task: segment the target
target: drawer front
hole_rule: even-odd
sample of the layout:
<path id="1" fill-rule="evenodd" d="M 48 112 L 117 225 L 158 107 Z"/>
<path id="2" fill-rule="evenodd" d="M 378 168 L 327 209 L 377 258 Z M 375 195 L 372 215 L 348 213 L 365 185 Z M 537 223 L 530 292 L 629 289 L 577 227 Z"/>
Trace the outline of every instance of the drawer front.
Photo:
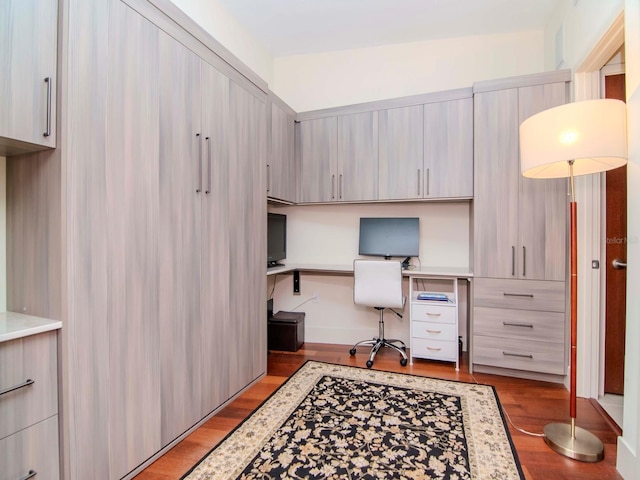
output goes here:
<path id="1" fill-rule="evenodd" d="M 30 471 L 35 472 L 34 479 L 60 480 L 58 457 L 59 453 L 58 444 L 58 415 L 49 418 L 15 434 L 0 440 L 0 480 L 14 480 L 27 477 Z"/>
<path id="2" fill-rule="evenodd" d="M 565 344 L 565 313 L 481 307 L 474 307 L 473 324 L 473 334 L 480 335 L 548 342 Z"/>
<path id="3" fill-rule="evenodd" d="M 58 409 L 57 390 L 57 337 L 56 332 L 49 332 L 0 343 L 0 393 L 18 386 L 19 388 L 0 395 L 0 439 L 5 437 L 56 414 Z"/>
<path id="4" fill-rule="evenodd" d="M 412 351 L 410 352 L 412 357 L 430 359 L 453 361 L 457 361 L 458 346 L 458 342 L 441 341 L 418 338 L 414 338 L 412 341 Z"/>
<path id="5" fill-rule="evenodd" d="M 473 351 L 473 363 L 498 367 L 544 373 L 563 375 L 565 358 L 563 345 L 555 343 L 539 342 L 528 342 L 528 341 L 485 336 L 474 336 Z"/>
<path id="6" fill-rule="evenodd" d="M 565 282 L 523 280 L 476 278 L 474 282 L 474 306 L 531 310 L 561 312 L 565 312 Z"/>
<path id="7" fill-rule="evenodd" d="M 455 306 L 438 305 L 431 303 L 412 303 L 411 308 L 411 317 L 412 321 L 434 322 L 456 324 L 456 311 Z"/>
<path id="8" fill-rule="evenodd" d="M 448 323 L 436 323 L 430 322 L 412 321 L 412 338 L 420 338 L 444 341 L 448 341 L 455 342 L 457 337 L 456 332 L 456 325 Z"/>

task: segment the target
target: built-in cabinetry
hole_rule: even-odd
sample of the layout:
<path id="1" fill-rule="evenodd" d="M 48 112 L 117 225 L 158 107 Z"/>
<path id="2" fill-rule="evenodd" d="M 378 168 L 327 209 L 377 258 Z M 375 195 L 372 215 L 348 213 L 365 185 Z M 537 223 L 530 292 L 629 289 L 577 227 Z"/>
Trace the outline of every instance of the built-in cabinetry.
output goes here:
<path id="1" fill-rule="evenodd" d="M 266 324 L 264 320 L 266 247 L 266 85 L 252 83 L 211 50 L 217 46 L 169 2 L 98 0 L 90 2 L 64 1 L 61 55 L 66 67 L 60 80 L 62 124 L 58 149 L 7 158 L 7 309 L 63 320 L 61 348 L 62 449 L 65 479 L 130 478 L 135 470 L 266 372 Z M 199 38 L 186 33 L 191 26 Z"/>
<path id="2" fill-rule="evenodd" d="M 409 276 L 411 334 L 410 347 L 410 364 L 413 364 L 413 358 L 419 358 L 455 362 L 457 371 L 459 367 L 458 326 L 458 279 L 454 277 L 448 278 L 417 276 Z"/>
<path id="3" fill-rule="evenodd" d="M 269 99 L 267 103 L 267 118 L 270 119 L 267 126 L 268 130 L 267 137 L 268 144 L 267 157 L 267 196 L 272 199 L 289 203 L 296 203 L 296 181 L 295 142 L 295 122 L 296 114 L 292 109 L 271 92 L 269 92 Z"/>
<path id="4" fill-rule="evenodd" d="M 26 478 L 39 478 L 60 479 L 58 436 L 58 392 L 57 369 L 57 331 L 49 331 L 6 341 L 0 342 L 0 466 L 0 480 L 8 480 Z M 6 314 L 2 314 L 1 323 L 6 322 Z"/>
<path id="5" fill-rule="evenodd" d="M 533 114 L 567 102 L 570 74 L 566 71 L 515 78 L 511 80 L 484 82 L 474 84 L 474 257 L 473 368 L 488 366 L 512 369 L 517 376 L 519 370 L 563 375 L 565 359 L 565 335 L 564 318 L 565 304 L 567 208 L 566 181 L 561 179 L 548 180 L 526 179 L 520 174 L 518 133 L 520 123 Z"/>
<path id="6" fill-rule="evenodd" d="M 473 105 L 470 88 L 323 110 L 298 114 L 297 137 L 297 151 L 299 162 L 299 203 L 420 199 L 470 199 L 473 194 Z"/>
<path id="7" fill-rule="evenodd" d="M 55 111 L 56 104 L 57 24 L 58 0 L 3 0 L 0 4 L 0 69 L 4 71 L 0 78 L 0 155 L 7 156 L 56 146 Z"/>

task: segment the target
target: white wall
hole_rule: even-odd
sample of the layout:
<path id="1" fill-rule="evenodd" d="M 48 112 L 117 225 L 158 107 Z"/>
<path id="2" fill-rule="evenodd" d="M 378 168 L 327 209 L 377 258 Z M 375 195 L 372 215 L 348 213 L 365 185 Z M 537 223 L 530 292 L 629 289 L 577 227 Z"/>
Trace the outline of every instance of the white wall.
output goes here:
<path id="1" fill-rule="evenodd" d="M 388 204 L 296 206 L 292 207 L 270 207 L 270 211 L 287 214 L 287 259 L 284 263 L 313 263 L 350 265 L 358 255 L 359 217 L 386 216 L 415 216 L 420 218 L 420 259 L 412 259 L 412 264 L 426 266 L 461 267 L 468 268 L 470 264 L 470 241 L 469 202 L 455 203 L 398 203 Z M 292 295 L 292 274 L 269 277 L 268 284 L 269 294 L 274 289 L 274 311 L 305 311 L 305 342 L 348 344 L 375 336 L 377 332 L 377 315 L 373 310 L 353 305 L 353 275 L 315 274 L 302 272 L 299 295 Z M 402 320 L 391 314 L 386 315 L 386 333 L 389 338 L 399 338 L 408 344 L 409 339 L 408 307 Z M 466 299 L 461 304 L 461 334 L 466 340 Z M 466 282 L 461 282 L 461 296 L 467 298 Z M 321 298 L 319 302 L 308 301 L 316 294 Z M 408 283 L 405 281 L 405 291 L 408 295 Z"/>
<path id="2" fill-rule="evenodd" d="M 453 38 L 306 55 L 297 55 L 274 58 L 274 81 L 270 88 L 298 112 L 384 99 L 465 87 L 469 87 L 476 81 L 540 72 L 544 66 L 544 32 L 535 31 L 523 33 Z"/>
<path id="3" fill-rule="evenodd" d="M 6 311 L 6 296 L 7 292 L 6 277 L 6 159 L 0 156 L 0 312 Z"/>
<path id="4" fill-rule="evenodd" d="M 242 26 L 236 20 L 217 0 L 170 0 L 189 16 L 264 80 L 271 85 L 273 76 L 273 57 L 260 42 Z"/>

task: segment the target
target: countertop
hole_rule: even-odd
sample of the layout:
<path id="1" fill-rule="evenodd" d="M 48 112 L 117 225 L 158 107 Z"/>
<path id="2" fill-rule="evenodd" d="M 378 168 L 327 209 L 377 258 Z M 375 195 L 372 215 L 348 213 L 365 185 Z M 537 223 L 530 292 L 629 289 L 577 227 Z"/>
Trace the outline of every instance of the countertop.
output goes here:
<path id="1" fill-rule="evenodd" d="M 59 329 L 62 327 L 62 322 L 55 320 L 12 312 L 0 312 L 0 343 L 7 341 L 21 338 L 32 335 Z"/>

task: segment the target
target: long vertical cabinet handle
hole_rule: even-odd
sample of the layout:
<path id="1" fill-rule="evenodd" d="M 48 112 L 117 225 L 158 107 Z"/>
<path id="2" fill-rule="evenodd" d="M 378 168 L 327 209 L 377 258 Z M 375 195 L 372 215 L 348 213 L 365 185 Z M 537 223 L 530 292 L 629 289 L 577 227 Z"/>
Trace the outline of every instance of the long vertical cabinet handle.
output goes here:
<path id="1" fill-rule="evenodd" d="M 515 276 L 515 246 L 512 246 L 512 276 Z"/>
<path id="2" fill-rule="evenodd" d="M 270 166 L 268 163 L 266 167 L 267 183 L 267 193 L 271 192 L 270 191 Z"/>
<path id="3" fill-rule="evenodd" d="M 38 473 L 34 470 L 29 470 L 28 474 L 25 476 L 20 478 L 20 480 L 28 480 L 34 478 L 37 474 Z"/>
<path id="4" fill-rule="evenodd" d="M 417 196 L 420 197 L 421 195 L 421 169 L 418 169 L 417 176 Z"/>
<path id="5" fill-rule="evenodd" d="M 43 136 L 47 137 L 51 135 L 52 110 L 52 84 L 51 77 L 47 77 L 43 80 L 47 85 L 46 123 L 46 130 L 43 134 Z"/>
<path id="6" fill-rule="evenodd" d="M 207 171 L 208 187 L 206 191 L 205 189 L 205 194 L 207 194 L 211 193 L 212 186 L 211 165 L 211 146 L 210 137 L 206 137 L 205 139 L 207 143 Z"/>
<path id="7" fill-rule="evenodd" d="M 332 200 L 335 199 L 335 175 L 336 174 L 332 175 L 331 186 L 331 198 Z"/>
<path id="8" fill-rule="evenodd" d="M 200 137 L 200 133 L 197 133 L 196 135 L 198 143 L 199 152 L 198 159 L 198 182 L 196 190 L 196 193 L 200 193 L 202 190 L 202 142 Z"/>
<path id="9" fill-rule="evenodd" d="M 526 276 L 526 248 L 527 247 L 523 246 L 523 277 Z"/>
<path id="10" fill-rule="evenodd" d="M 338 190 L 339 194 L 339 199 L 342 199 L 343 195 L 343 176 L 341 173 L 339 176 Z"/>
<path id="11" fill-rule="evenodd" d="M 428 167 L 426 170 L 426 196 L 429 196 L 430 194 L 430 170 Z"/>

